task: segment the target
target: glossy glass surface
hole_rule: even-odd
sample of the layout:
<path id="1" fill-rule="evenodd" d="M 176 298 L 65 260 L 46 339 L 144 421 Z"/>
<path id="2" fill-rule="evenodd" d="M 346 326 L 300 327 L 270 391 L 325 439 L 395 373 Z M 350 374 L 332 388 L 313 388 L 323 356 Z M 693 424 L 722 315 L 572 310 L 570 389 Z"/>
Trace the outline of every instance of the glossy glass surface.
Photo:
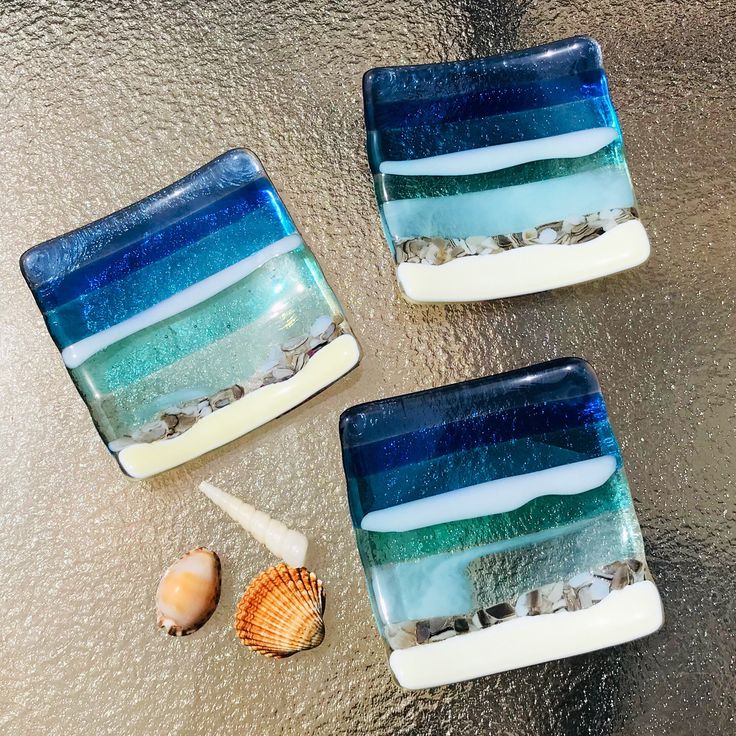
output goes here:
<path id="1" fill-rule="evenodd" d="M 233 437 L 218 436 L 218 411 L 260 388 L 292 378 L 321 347 L 348 331 L 340 306 L 256 157 L 242 149 L 234 149 L 165 189 L 106 218 L 32 248 L 21 257 L 21 267 L 55 341 L 105 443 L 118 456 L 125 471 L 137 476 L 152 474 L 136 462 L 126 462 L 130 445 L 171 441 L 206 419 L 209 446 L 181 448 L 167 465 L 178 464 Z M 317 385 L 299 394 L 300 401 L 323 386 Z M 332 381 L 346 371 L 335 366 Z"/>
<path id="2" fill-rule="evenodd" d="M 574 283 L 630 267 L 646 259 L 649 244 L 640 226 L 627 225 L 627 244 L 608 250 L 614 235 L 604 239 L 588 261 L 587 248 L 576 268 L 563 261 L 569 249 L 596 239 L 623 224 L 639 221 L 623 148 L 620 126 L 609 95 L 599 45 L 588 37 L 577 37 L 518 52 L 478 60 L 373 69 L 366 73 L 363 85 L 368 156 L 383 226 L 398 268 L 399 283 L 406 296 L 413 301 L 458 301 L 507 296 Z M 523 271 L 539 266 L 540 245 L 545 255 L 560 253 L 545 279 L 524 282 Z M 534 246 L 508 261 L 509 251 Z M 441 268 L 444 282 L 431 281 Z M 474 278 L 485 279 L 486 284 L 471 285 Z"/>
<path id="3" fill-rule="evenodd" d="M 736 306 L 735 196 L 734 24 L 724 22 L 725 3 L 631 0 L 590 3 L 469 2 L 317 3 L 149 2 L 57 3 L 42 12 L 37 2 L 18 0 L 4 4 L 0 87 L 7 92 L 0 108 L 4 205 L 0 212 L 0 387 L 0 461 L 5 485 L 0 495 L 1 587 L 6 591 L 0 679 L 2 736 L 101 734 L 203 736 L 234 731 L 243 736 L 356 736 L 475 736 L 486 733 L 519 736 L 710 736 L 732 732 L 736 689 L 736 611 L 729 592 L 736 587 L 736 492 L 736 418 L 733 413 Z M 668 613 L 662 632 L 630 644 L 425 693 L 396 687 L 374 625 L 347 509 L 336 421 L 347 406 L 508 370 L 565 355 L 582 355 L 595 365 L 623 454 L 647 553 Z M 137 200 L 234 146 L 247 143 L 259 156 L 344 306 L 365 351 L 360 368 L 298 409 L 233 443 L 150 480 L 130 483 L 103 449 L 16 264 L 29 246 Z M 399 298 L 389 251 L 381 236 L 364 147 L 359 79 L 371 67 L 482 58 L 578 33 L 590 33 L 600 42 L 642 214 L 651 232 L 653 256 L 644 268 L 557 292 L 462 306 L 418 308 Z M 328 596 L 326 642 L 314 651 L 278 664 L 243 651 L 231 630 L 235 605 L 246 584 L 274 560 L 195 490 L 208 479 L 306 533 Z M 156 581 L 168 563 L 199 543 L 213 547 L 223 558 L 222 602 L 207 626 L 186 642 L 158 635 L 152 613 Z M 37 626 L 41 611 L 51 611 L 52 625 Z"/>
<path id="4" fill-rule="evenodd" d="M 358 546 L 378 624 L 390 649 L 394 650 L 441 641 L 468 631 L 484 631 L 483 610 L 504 604 L 515 609 L 514 619 L 529 620 L 522 610 L 532 592 L 559 586 L 558 601 L 550 601 L 550 609 L 573 612 L 594 606 L 583 589 L 566 583 L 580 576 L 592 587 L 606 575 L 590 573 L 620 563 L 631 564 L 642 580 L 648 577 L 642 540 L 618 448 L 596 377 L 587 363 L 577 359 L 563 359 L 517 371 L 353 407 L 342 415 L 340 427 L 349 501 Z M 418 632 L 436 626 L 435 638 Z"/>

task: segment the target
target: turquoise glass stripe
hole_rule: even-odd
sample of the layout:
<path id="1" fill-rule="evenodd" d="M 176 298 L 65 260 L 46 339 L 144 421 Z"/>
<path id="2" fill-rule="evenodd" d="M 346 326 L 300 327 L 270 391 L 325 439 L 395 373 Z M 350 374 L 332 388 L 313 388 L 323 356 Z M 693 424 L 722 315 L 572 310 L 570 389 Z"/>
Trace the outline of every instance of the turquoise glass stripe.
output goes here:
<path id="1" fill-rule="evenodd" d="M 479 608 L 510 599 L 545 584 L 567 578 L 579 572 L 590 570 L 616 560 L 631 558 L 644 559 L 644 551 L 634 511 L 629 507 L 560 528 L 542 530 L 535 534 L 494 545 L 484 545 L 449 554 L 439 554 L 399 564 L 366 569 L 370 591 L 375 600 L 375 607 L 383 623 L 397 623 L 436 617 L 468 614 Z"/>
<path id="2" fill-rule="evenodd" d="M 162 346 L 170 339 L 180 340 L 177 353 L 165 357 L 178 359 L 169 363 L 154 345 L 145 341 L 121 346 L 122 352 L 115 351 L 113 346 L 81 366 L 73 371 L 73 376 L 88 403 L 97 427 L 107 443 L 126 434 L 182 400 L 209 395 L 234 383 L 247 381 L 280 345 L 293 337 L 307 333 L 314 320 L 321 316 L 342 314 L 342 309 L 320 271 L 314 257 L 307 247 L 302 247 L 269 261 L 236 285 L 226 301 L 221 302 L 211 324 L 208 312 L 199 310 L 188 315 L 185 322 L 161 323 L 156 338 Z M 126 362 L 132 356 L 143 369 L 134 373 Z M 185 325 L 206 338 L 195 343 Z M 245 303 L 251 299 L 252 310 Z M 98 391 L 101 385 L 109 391 Z"/>
<path id="3" fill-rule="evenodd" d="M 311 298 L 308 291 L 315 283 L 314 272 L 309 261 L 314 257 L 302 246 L 291 252 L 273 259 L 241 281 L 198 305 L 138 332 L 114 344 L 94 355 L 77 368 L 71 370 L 71 374 L 86 397 L 93 398 L 114 392 L 145 377 L 230 334 L 255 320 L 281 316 L 284 311 L 296 309 L 300 296 Z"/>
<path id="4" fill-rule="evenodd" d="M 82 295 L 47 313 L 47 324 L 60 349 L 121 322 L 153 306 L 157 303 L 255 253 L 271 243 L 295 232 L 294 223 L 282 216 L 282 206 L 274 202 L 272 193 L 263 205 L 237 220 L 146 266 L 130 272 L 124 277 Z"/>
<path id="5" fill-rule="evenodd" d="M 455 552 L 495 543 L 592 518 L 600 514 L 628 507 L 632 503 L 628 484 L 624 472 L 620 469 L 604 484 L 598 488 L 583 493 L 567 496 L 542 496 L 513 511 L 441 524 L 403 532 L 374 532 L 356 528 L 355 532 L 364 562 L 370 565 L 383 565 L 450 552 Z"/>
<path id="6" fill-rule="evenodd" d="M 594 171 L 494 190 L 443 197 L 436 197 L 385 202 L 382 206 L 383 215 L 394 240 L 418 237 L 464 238 L 476 235 L 500 235 L 520 232 L 544 223 L 609 209 L 634 207 L 635 201 L 629 175 L 626 167 L 605 167 Z"/>

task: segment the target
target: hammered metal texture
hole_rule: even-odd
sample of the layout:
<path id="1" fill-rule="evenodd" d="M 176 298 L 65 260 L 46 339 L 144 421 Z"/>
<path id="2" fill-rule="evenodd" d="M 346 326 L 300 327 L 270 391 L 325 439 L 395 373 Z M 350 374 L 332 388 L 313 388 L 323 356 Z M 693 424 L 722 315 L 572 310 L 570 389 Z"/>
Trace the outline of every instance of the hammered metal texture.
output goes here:
<path id="1" fill-rule="evenodd" d="M 736 311 L 736 122 L 736 9 L 732 0 L 469 1 L 304 3 L 254 2 L 52 2 L 4 0 L 0 8 L 0 183 L 0 393 L 0 512 L 2 631 L 0 638 L 0 732 L 7 734 L 322 734 L 674 735 L 735 733 L 736 525 L 734 387 Z M 373 623 L 350 527 L 339 455 L 337 417 L 347 405 L 568 355 L 586 357 L 599 374 L 624 454 L 649 557 L 665 601 L 668 622 L 658 635 L 623 647 L 423 693 L 403 692 L 392 682 Z M 17 269 L 17 258 L 27 247 L 117 209 L 239 144 L 257 151 L 346 308 L 366 353 L 359 369 L 306 405 L 251 435 L 149 483 L 124 479 L 101 445 Z M 467 58 L 588 32 L 601 41 L 642 213 L 652 237 L 652 259 L 643 267 L 605 280 L 544 294 L 470 306 L 412 307 L 400 301 L 376 213 L 364 150 L 359 78 L 370 66 Z M 235 602 L 250 578 L 274 561 L 194 490 L 201 479 L 211 479 L 307 534 L 313 540 L 311 565 L 324 581 L 328 597 L 326 642 L 313 652 L 275 663 L 243 650 L 230 627 Z M 178 555 L 199 544 L 219 552 L 224 570 L 222 601 L 212 620 L 196 635 L 178 641 L 156 631 L 153 600 L 159 575 Z"/>

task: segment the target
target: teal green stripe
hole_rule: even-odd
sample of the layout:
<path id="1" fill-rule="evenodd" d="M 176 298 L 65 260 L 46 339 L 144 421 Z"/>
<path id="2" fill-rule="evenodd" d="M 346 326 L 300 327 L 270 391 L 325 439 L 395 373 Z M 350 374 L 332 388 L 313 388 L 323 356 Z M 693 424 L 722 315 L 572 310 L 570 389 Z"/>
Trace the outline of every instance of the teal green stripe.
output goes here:
<path id="1" fill-rule="evenodd" d="M 431 526 L 406 532 L 372 532 L 360 529 L 355 530 L 356 536 L 362 559 L 367 566 L 388 564 L 481 546 L 572 523 L 604 513 L 628 507 L 632 504 L 629 488 L 624 472 L 619 470 L 601 487 L 575 496 L 545 496 L 535 499 L 519 509 L 510 512 Z"/>
<path id="2" fill-rule="evenodd" d="M 465 176 L 408 176 L 381 174 L 375 175 L 375 187 L 377 196 L 380 202 L 403 199 L 448 196 L 495 189 L 551 179 L 592 170 L 605 166 L 626 165 L 622 143 L 620 138 L 591 155 L 574 158 L 567 158 L 536 161 L 507 168 L 497 171 Z"/>
<path id="3" fill-rule="evenodd" d="M 202 303 L 136 333 L 99 352 L 71 372 L 75 381 L 85 395 L 92 399 L 114 392 L 172 364 L 259 319 L 264 333 L 274 333 L 275 344 L 280 338 L 277 330 L 291 327 L 284 319 L 293 313 L 286 305 L 315 297 L 319 301 L 326 301 L 329 294 L 331 305 L 325 304 L 323 313 L 330 313 L 336 302 L 316 265 L 310 252 L 303 246 L 287 254 L 274 258 L 239 282 Z"/>
<path id="4" fill-rule="evenodd" d="M 622 165 L 602 167 L 549 180 L 544 180 L 495 189 L 438 197 L 417 198 L 387 201 L 381 206 L 388 228 L 394 239 L 422 237 L 464 238 L 475 235 L 503 235 L 522 231 L 528 228 L 578 215 L 616 208 L 635 207 L 635 201 L 627 168 Z"/>

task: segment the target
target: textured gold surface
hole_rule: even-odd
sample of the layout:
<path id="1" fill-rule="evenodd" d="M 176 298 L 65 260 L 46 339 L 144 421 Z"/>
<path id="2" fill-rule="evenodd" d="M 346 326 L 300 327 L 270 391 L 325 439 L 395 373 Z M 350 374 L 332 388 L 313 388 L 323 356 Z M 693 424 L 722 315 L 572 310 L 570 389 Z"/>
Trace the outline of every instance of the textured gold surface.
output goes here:
<path id="1" fill-rule="evenodd" d="M 556 734 L 733 734 L 736 686 L 734 361 L 736 300 L 735 11 L 733 0 L 659 2 L 655 0 L 394 2 L 295 3 L 263 2 L 49 2 L 6 0 L 0 6 L 0 245 L 0 472 L 0 602 L 0 731 L 4 734 L 495 734 L 509 736 Z M 341 409 L 360 401 L 491 373 L 566 354 L 589 358 L 599 373 L 623 450 L 653 569 L 665 600 L 668 623 L 660 634 L 624 647 L 425 693 L 405 693 L 392 683 L 373 623 L 347 513 L 336 422 Z M 343 302 L 366 353 L 361 368 L 303 407 L 240 441 L 151 482 L 127 481 L 103 448 L 16 267 L 23 249 L 130 203 L 238 144 L 257 151 Z M 360 76 L 369 66 L 463 58 L 544 42 L 576 33 L 591 33 L 601 42 L 654 255 L 636 271 L 562 291 L 473 306 L 414 308 L 399 299 L 391 260 L 381 235 L 363 147 Z M 326 641 L 313 652 L 275 663 L 247 651 L 237 642 L 231 623 L 235 602 L 251 577 L 274 561 L 194 489 L 208 478 L 308 534 L 312 542 L 311 566 L 325 582 L 328 600 Z M 180 553 L 203 544 L 221 554 L 224 575 L 221 605 L 204 629 L 183 641 L 164 636 L 155 628 L 154 597 L 159 575 Z"/>

